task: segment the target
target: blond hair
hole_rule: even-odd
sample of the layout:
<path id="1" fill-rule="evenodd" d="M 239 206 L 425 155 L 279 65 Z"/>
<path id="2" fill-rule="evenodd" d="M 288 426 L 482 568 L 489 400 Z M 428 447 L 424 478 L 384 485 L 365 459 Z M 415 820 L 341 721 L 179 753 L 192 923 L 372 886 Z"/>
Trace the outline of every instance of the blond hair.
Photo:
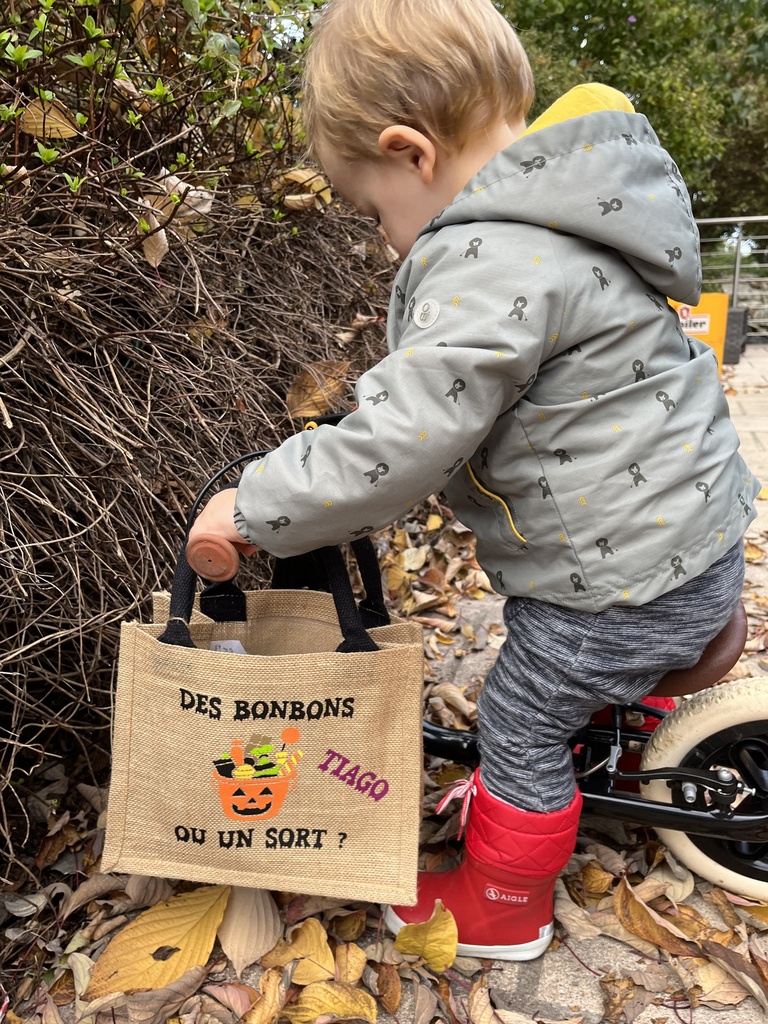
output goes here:
<path id="1" fill-rule="evenodd" d="M 533 100 L 533 80 L 527 56 L 513 28 L 488 0 L 330 0 L 312 34 L 305 62 L 303 116 L 308 145 L 315 153 L 318 142 L 332 146 L 338 156 L 352 159 L 378 156 L 378 135 L 391 124 L 403 124 L 423 132 L 446 150 L 461 149 L 471 133 L 502 120 L 514 122 L 525 117 Z"/>

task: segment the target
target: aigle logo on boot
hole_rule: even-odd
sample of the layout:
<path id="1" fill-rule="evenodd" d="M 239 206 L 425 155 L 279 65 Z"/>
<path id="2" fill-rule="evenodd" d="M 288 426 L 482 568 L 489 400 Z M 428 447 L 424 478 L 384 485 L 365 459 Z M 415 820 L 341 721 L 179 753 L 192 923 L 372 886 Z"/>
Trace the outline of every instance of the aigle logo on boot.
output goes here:
<path id="1" fill-rule="evenodd" d="M 491 901 L 496 902 L 520 904 L 526 904 L 529 900 L 529 892 L 526 890 L 516 890 L 502 889 L 487 884 L 484 891 L 485 898 Z"/>

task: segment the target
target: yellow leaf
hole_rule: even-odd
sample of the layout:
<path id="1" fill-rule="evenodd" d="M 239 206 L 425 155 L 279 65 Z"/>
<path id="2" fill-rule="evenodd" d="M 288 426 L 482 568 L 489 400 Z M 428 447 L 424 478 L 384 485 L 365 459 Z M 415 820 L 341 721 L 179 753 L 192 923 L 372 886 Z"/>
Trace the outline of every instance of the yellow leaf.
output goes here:
<path id="1" fill-rule="evenodd" d="M 768 925 L 768 906 L 760 904 L 742 904 L 742 909 L 748 914 L 756 918 L 764 924 Z"/>
<path id="2" fill-rule="evenodd" d="M 298 985 L 307 985 L 323 980 L 332 979 L 335 975 L 335 967 L 332 953 L 328 944 L 326 931 L 316 918 L 307 918 L 296 931 L 290 942 L 280 940 L 275 947 L 260 960 L 263 967 L 282 967 L 294 960 L 299 961 L 292 975 L 292 982 Z"/>
<path id="3" fill-rule="evenodd" d="M 757 495 L 757 500 L 768 500 L 768 486 L 764 487 L 763 486 Z"/>
<path id="4" fill-rule="evenodd" d="M 384 584 L 387 590 L 393 593 L 398 592 L 403 586 L 407 586 L 409 579 L 408 574 L 398 566 L 390 565 L 385 567 L 383 572 Z"/>
<path id="5" fill-rule="evenodd" d="M 45 101 L 36 98 L 30 101 L 22 113 L 19 121 L 21 129 L 29 134 L 42 139 L 63 139 L 72 137 L 78 134 L 79 130 L 72 115 L 65 105 L 57 100 Z"/>
<path id="6" fill-rule="evenodd" d="M 261 120 L 250 120 L 247 124 L 245 131 L 245 137 L 251 144 L 257 153 L 263 151 L 265 147 L 266 133 L 265 123 Z"/>
<path id="7" fill-rule="evenodd" d="M 286 404 L 291 415 L 299 417 L 310 417 L 324 414 L 337 407 L 346 387 L 345 375 L 351 365 L 349 361 L 321 360 L 311 364 L 295 378 L 288 390 L 286 397 Z"/>
<path id="8" fill-rule="evenodd" d="M 427 531 L 431 531 L 439 529 L 443 524 L 443 520 L 440 515 L 433 513 L 428 516 L 426 527 Z"/>
<path id="9" fill-rule="evenodd" d="M 366 953 L 356 943 L 347 943 L 337 946 L 335 961 L 339 981 L 345 984 L 354 985 L 362 978 L 363 971 L 367 963 Z"/>
<path id="10" fill-rule="evenodd" d="M 360 937 L 365 930 L 367 914 L 364 908 L 347 914 L 339 915 L 333 918 L 329 926 L 329 932 L 341 942 L 350 942 Z"/>
<path id="11" fill-rule="evenodd" d="M 134 25 L 137 26 L 142 17 L 145 4 L 145 0 L 131 0 L 131 12 Z"/>
<path id="12" fill-rule="evenodd" d="M 757 545 L 751 542 L 746 542 L 744 548 L 744 553 L 746 561 L 753 563 L 761 561 L 765 558 L 765 551 Z"/>
<path id="13" fill-rule="evenodd" d="M 611 873 L 603 869 L 597 860 L 592 860 L 586 863 L 580 873 L 581 880 L 585 890 L 589 893 L 596 894 L 605 893 L 611 890 L 615 880 L 615 876 Z"/>
<path id="14" fill-rule="evenodd" d="M 174 982 L 194 966 L 206 965 L 230 895 L 230 887 L 205 886 L 158 904 L 141 914 L 114 937 L 95 965 L 85 997 L 90 1001 L 111 993 L 161 988 Z"/>
<path id="15" fill-rule="evenodd" d="M 283 993 L 280 988 L 283 972 L 279 969 L 268 969 L 262 974 L 259 980 L 259 987 L 262 994 L 260 999 L 255 1004 L 242 1018 L 244 1024 L 270 1024 L 277 1019 L 284 1002 Z"/>
<path id="16" fill-rule="evenodd" d="M 302 990 L 296 1002 L 284 1008 L 281 1014 L 295 1024 L 314 1024 L 321 1017 L 329 1022 L 335 1020 L 362 1020 L 374 1024 L 377 1018 L 377 1009 L 374 997 L 360 989 L 334 982 L 320 982 L 308 986 Z"/>
<path id="17" fill-rule="evenodd" d="M 458 936 L 455 920 L 451 912 L 445 908 L 440 900 L 436 900 L 433 914 L 429 921 L 419 924 L 412 924 L 403 926 L 395 939 L 394 948 L 400 952 L 413 954 L 423 957 L 432 970 L 441 972 L 450 967 L 456 957 Z"/>
<path id="18" fill-rule="evenodd" d="M 447 787 L 457 781 L 466 779 L 468 775 L 468 771 L 465 767 L 448 762 L 445 762 L 435 777 L 435 780 L 440 787 Z"/>
<path id="19" fill-rule="evenodd" d="M 318 171 L 308 168 L 296 168 L 285 173 L 273 183 L 273 189 L 278 190 L 288 182 L 304 186 L 321 200 L 320 207 L 324 204 L 328 205 L 332 200 L 332 193 L 328 182 Z"/>

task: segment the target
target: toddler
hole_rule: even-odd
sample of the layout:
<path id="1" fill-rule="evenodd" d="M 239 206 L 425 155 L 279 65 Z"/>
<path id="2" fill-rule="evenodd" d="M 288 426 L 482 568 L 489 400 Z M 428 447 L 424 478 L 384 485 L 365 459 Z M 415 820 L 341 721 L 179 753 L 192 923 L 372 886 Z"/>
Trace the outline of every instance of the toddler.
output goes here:
<path id="1" fill-rule="evenodd" d="M 529 63 L 514 31 L 489 0 L 329 0 L 314 32 L 306 62 L 304 116 L 311 149 L 340 194 L 380 225 L 403 260 L 388 307 L 388 356 L 361 377 L 356 389 L 358 408 L 339 424 L 294 436 L 245 471 L 238 489 L 221 492 L 206 507 L 194 527 L 283 557 L 351 539 L 389 524 L 433 492 L 444 492 L 457 517 L 477 534 L 477 557 L 505 604 L 508 636 L 484 685 L 478 708 L 481 766 L 468 788 L 473 796 L 462 865 L 451 872 L 420 875 L 418 905 L 387 909 L 389 927 L 429 919 L 438 896 L 457 918 L 460 954 L 524 960 L 542 953 L 551 939 L 553 882 L 574 849 L 580 807 L 567 740 L 607 703 L 639 700 L 671 669 L 693 665 L 740 601 L 743 576 L 742 540 L 759 486 L 741 459 L 712 349 L 685 335 L 666 297 L 695 305 L 702 287 L 698 237 L 684 181 L 647 121 L 619 93 L 587 86 L 588 114 L 577 116 L 572 96 L 526 130 L 533 85 Z"/>

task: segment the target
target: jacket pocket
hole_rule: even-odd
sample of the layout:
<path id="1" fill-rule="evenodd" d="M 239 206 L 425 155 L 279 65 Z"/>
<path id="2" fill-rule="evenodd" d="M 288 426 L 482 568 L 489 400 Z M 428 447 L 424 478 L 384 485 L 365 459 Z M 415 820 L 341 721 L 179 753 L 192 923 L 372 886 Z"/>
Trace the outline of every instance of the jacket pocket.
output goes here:
<path id="1" fill-rule="evenodd" d="M 506 499 L 492 491 L 482 482 L 473 469 L 468 461 L 466 467 L 468 473 L 475 487 L 484 495 L 490 498 L 499 504 L 505 513 L 511 530 L 515 537 L 523 544 L 527 543 L 525 539 L 517 528 L 511 506 Z"/>

